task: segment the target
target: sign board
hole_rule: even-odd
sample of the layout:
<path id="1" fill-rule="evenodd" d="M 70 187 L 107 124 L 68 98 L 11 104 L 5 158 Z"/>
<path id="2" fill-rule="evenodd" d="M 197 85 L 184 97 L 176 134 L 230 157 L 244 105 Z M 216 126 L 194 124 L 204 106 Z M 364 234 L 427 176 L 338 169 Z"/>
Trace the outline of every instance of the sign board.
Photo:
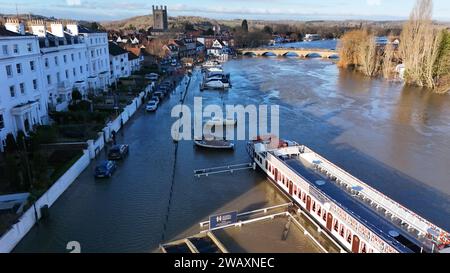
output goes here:
<path id="1" fill-rule="evenodd" d="M 225 213 L 217 215 L 210 216 L 209 221 L 209 228 L 212 229 L 229 225 L 233 224 L 237 222 L 237 211 L 235 211 L 233 212 Z"/>

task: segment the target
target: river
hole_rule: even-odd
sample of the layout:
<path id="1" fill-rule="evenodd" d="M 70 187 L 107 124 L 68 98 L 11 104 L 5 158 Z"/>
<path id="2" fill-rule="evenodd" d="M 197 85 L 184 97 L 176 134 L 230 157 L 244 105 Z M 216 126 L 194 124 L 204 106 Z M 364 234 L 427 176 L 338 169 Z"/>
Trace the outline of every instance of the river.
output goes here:
<path id="1" fill-rule="evenodd" d="M 192 106 L 194 96 L 204 96 L 204 103 L 247 104 L 280 104 L 280 130 L 281 136 L 307 145 L 359 178 L 443 228 L 450 230 L 450 96 L 436 95 L 424 90 L 378 79 L 369 79 L 357 73 L 340 69 L 330 60 L 267 57 L 232 60 L 225 64 L 225 70 L 232 75 L 233 88 L 221 95 L 216 91 L 199 92 L 200 73 L 194 73 L 185 104 Z M 170 110 L 179 100 L 178 90 L 155 114 L 138 113 L 119 136 L 118 141 L 130 144 L 130 155 L 120 166 L 118 171 L 110 181 L 97 182 L 92 176 L 93 163 L 60 198 L 50 210 L 50 218 L 34 227 L 16 248 L 14 252 L 68 252 L 65 248 L 68 241 L 80 241 L 83 252 L 153 252 L 159 244 L 197 231 L 199 222 L 216 212 L 241 211 L 285 202 L 284 197 L 269 184 L 260 172 L 249 171 L 198 179 L 193 177 L 193 169 L 248 162 L 244 142 L 238 142 L 235 152 L 207 152 L 194 148 L 191 141 L 181 141 L 177 149 L 170 137 L 170 127 L 174 119 L 170 119 Z"/>

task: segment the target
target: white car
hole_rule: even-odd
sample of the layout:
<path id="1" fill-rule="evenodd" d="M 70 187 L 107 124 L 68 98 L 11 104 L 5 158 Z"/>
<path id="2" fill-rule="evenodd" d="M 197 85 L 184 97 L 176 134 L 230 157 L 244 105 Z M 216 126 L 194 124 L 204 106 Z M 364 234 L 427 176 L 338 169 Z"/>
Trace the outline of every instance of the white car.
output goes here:
<path id="1" fill-rule="evenodd" d="M 150 100 L 146 106 L 146 111 L 148 112 L 152 112 L 156 111 L 158 107 L 158 103 L 157 102 L 152 100 L 151 102 Z"/>
<path id="2" fill-rule="evenodd" d="M 148 74 L 144 77 L 147 79 L 151 81 L 157 81 L 159 77 L 159 75 L 155 73 L 151 73 L 149 74 Z"/>

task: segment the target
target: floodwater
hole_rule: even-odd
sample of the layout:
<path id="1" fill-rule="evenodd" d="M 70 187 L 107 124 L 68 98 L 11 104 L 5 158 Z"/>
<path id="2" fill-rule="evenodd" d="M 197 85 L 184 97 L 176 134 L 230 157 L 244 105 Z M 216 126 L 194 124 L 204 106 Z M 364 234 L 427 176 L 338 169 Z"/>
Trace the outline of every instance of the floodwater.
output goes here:
<path id="1" fill-rule="evenodd" d="M 280 104 L 280 130 L 281 136 L 307 145 L 359 178 L 443 228 L 450 230 L 450 96 L 435 95 L 425 90 L 404 87 L 398 83 L 366 78 L 356 73 L 340 69 L 329 59 L 268 58 L 243 58 L 225 63 L 225 69 L 230 75 L 234 87 L 227 92 L 211 91 L 199 92 L 201 75 L 194 72 L 185 104 L 192 106 L 194 96 L 203 96 L 203 103 L 236 104 Z M 171 126 L 175 119 L 170 117 L 170 111 L 179 100 L 181 87 L 154 114 L 138 113 L 119 135 L 118 142 L 130 143 L 130 156 L 120 165 L 112 180 L 99 181 L 91 177 L 95 161 L 61 197 L 50 210 L 50 218 L 34 227 L 16 248 L 15 252 L 68 252 L 65 245 L 70 241 L 79 241 L 83 252 L 152 252 L 162 243 L 198 232 L 198 223 L 207 219 L 210 214 L 235 210 L 246 211 L 286 202 L 286 198 L 270 185 L 260 172 L 243 171 L 232 174 L 215 175 L 198 179 L 193 176 L 194 169 L 250 162 L 245 150 L 245 142 L 238 142 L 234 152 L 212 152 L 195 148 L 191 141 L 180 141 L 177 148 L 170 136 Z"/>

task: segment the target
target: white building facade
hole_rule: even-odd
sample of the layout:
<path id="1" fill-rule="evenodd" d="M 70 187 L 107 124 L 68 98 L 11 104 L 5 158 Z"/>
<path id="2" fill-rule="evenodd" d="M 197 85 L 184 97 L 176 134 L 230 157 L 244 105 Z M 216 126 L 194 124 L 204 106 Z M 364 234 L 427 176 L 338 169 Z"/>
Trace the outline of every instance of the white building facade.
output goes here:
<path id="1" fill-rule="evenodd" d="M 16 136 L 18 131 L 30 132 L 35 125 L 48 123 L 48 110 L 64 111 L 72 100 L 72 93 L 76 88 L 85 98 L 89 92 L 98 93 L 107 89 L 111 83 L 108 40 L 106 32 L 93 31 L 73 23 L 64 23 L 56 21 L 46 22 L 40 20 L 28 22 L 28 28 L 16 19 L 7 19 L 5 25 L 0 27 L 0 145 L 2 151 L 6 137 L 10 133 Z M 128 58 L 126 58 L 126 70 L 129 71 Z"/>
<path id="2" fill-rule="evenodd" d="M 32 35 L 25 35 L 25 32 L 19 33 L 10 31 L 5 28 L 0 28 L 0 143 L 1 141 L 0 150 L 5 144 L 5 140 L 8 134 L 13 134 L 15 137 L 20 130 L 26 134 L 32 130 L 33 126 L 46 123 L 47 119 L 47 99 L 44 82 L 42 80 L 42 72 L 40 64 L 41 60 L 38 38 Z"/>
<path id="3" fill-rule="evenodd" d="M 130 66 L 128 58 L 128 51 L 122 48 L 113 42 L 109 42 L 109 58 L 111 82 L 116 82 L 120 78 L 125 77 L 129 77 L 131 74 Z"/>

